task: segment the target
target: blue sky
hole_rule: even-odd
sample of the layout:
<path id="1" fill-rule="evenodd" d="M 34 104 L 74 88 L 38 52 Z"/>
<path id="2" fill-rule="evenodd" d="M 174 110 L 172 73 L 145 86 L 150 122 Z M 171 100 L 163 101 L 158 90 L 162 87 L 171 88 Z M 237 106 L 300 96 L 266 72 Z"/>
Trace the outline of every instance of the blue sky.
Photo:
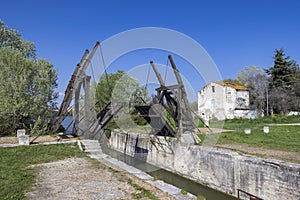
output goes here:
<path id="1" fill-rule="evenodd" d="M 59 74 L 59 86 L 58 91 L 63 92 L 75 67 L 86 48 L 91 49 L 96 41 L 102 41 L 113 35 L 130 29 L 142 27 L 160 27 L 172 29 L 188 35 L 202 45 L 212 58 L 219 69 L 223 78 L 235 78 L 237 73 L 247 66 L 254 65 L 264 68 L 272 67 L 272 57 L 276 48 L 284 48 L 286 54 L 299 63 L 300 59 L 300 1 L 255 0 L 249 1 L 242 0 L 178 1 L 160 1 L 156 0 L 148 1 L 121 1 L 112 0 L 108 1 L 42 0 L 9 0 L 0 0 L 0 19 L 4 21 L 7 26 L 19 30 L 24 39 L 32 41 L 36 45 L 38 56 L 53 63 Z M 194 89 L 199 90 L 203 85 L 192 82 Z"/>

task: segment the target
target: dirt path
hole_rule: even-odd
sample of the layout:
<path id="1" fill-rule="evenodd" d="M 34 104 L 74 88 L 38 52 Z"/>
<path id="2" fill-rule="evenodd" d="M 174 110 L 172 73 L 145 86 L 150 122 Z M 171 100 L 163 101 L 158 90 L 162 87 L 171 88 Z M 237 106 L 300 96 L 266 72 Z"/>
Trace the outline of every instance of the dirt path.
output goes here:
<path id="1" fill-rule="evenodd" d="M 273 126 L 300 126 L 300 123 L 287 123 L 283 124 L 268 124 L 266 125 Z"/>
<path id="2" fill-rule="evenodd" d="M 99 199 L 133 199 L 134 194 L 135 196 L 142 195 L 140 190 L 132 186 L 135 184 L 149 191 L 159 199 L 175 199 L 172 197 L 168 196 L 168 194 L 152 186 L 129 174 L 119 172 L 102 164 L 98 163 L 96 164 L 88 158 L 70 158 L 63 160 L 39 165 L 34 167 L 41 167 L 37 180 L 32 192 L 26 193 L 26 198 L 35 200 L 43 199 L 47 200 L 76 199 L 86 200 Z M 143 199 L 147 199 L 144 196 Z M 129 179 L 133 182 L 128 181 Z"/>
<path id="3" fill-rule="evenodd" d="M 70 136 L 70 137 L 65 139 L 61 139 L 61 138 L 57 136 L 44 135 L 39 137 L 34 141 L 37 143 L 51 142 L 58 141 L 66 141 L 75 139 L 77 138 L 74 138 Z M 0 144 L 18 144 L 18 142 L 19 142 L 17 137 L 0 137 Z M 32 141 L 34 137 L 30 137 L 30 141 Z"/>
<path id="4" fill-rule="evenodd" d="M 294 162 L 300 163 L 300 153 L 295 152 L 291 152 L 273 149 L 269 149 L 260 147 L 254 147 L 244 144 L 219 144 L 216 146 L 223 148 L 229 149 L 236 150 L 247 153 L 259 156 L 266 158 L 266 157 L 289 161 Z"/>

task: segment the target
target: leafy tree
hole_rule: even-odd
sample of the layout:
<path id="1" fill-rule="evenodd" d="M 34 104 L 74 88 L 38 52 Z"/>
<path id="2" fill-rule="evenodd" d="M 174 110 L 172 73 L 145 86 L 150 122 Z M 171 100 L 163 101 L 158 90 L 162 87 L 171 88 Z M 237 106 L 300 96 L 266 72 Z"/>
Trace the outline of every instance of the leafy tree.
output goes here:
<path id="1" fill-rule="evenodd" d="M 230 79 L 224 79 L 223 82 L 227 82 L 233 84 L 241 85 L 243 84 L 239 81 L 238 80 L 229 78 Z"/>
<path id="2" fill-rule="evenodd" d="M 257 75 L 264 75 L 265 73 L 265 72 L 262 68 L 255 66 L 246 66 L 244 69 L 237 74 L 237 81 L 243 85 L 246 85 L 244 86 L 248 87 L 252 85 L 253 85 L 252 80 L 254 80 Z"/>
<path id="3" fill-rule="evenodd" d="M 270 100 L 270 105 L 273 113 L 277 113 L 286 114 L 290 110 L 294 109 L 299 110 L 299 100 L 300 96 L 298 91 L 300 79 L 299 66 L 296 61 L 290 60 L 290 56 L 286 56 L 283 49 L 276 49 L 274 59 L 274 66 L 266 70 L 269 75 Z"/>
<path id="4" fill-rule="evenodd" d="M 0 22 L 0 68 L 1 72 L 0 77 L 0 131 L 0 135 L 6 135 L 15 132 L 15 130 L 19 125 L 24 126 L 32 131 L 37 131 L 46 128 L 52 117 L 53 113 L 53 107 L 55 107 L 55 100 L 57 96 L 54 90 L 57 86 L 57 73 L 52 64 L 42 59 L 36 60 L 35 45 L 27 41 L 23 40 L 16 30 L 12 30 L 5 26 L 1 20 Z"/>
<path id="5" fill-rule="evenodd" d="M 259 67 L 253 66 L 248 66 L 238 73 L 237 77 L 237 81 L 244 85 L 249 89 L 250 95 L 250 105 L 254 108 L 259 112 L 261 113 L 265 113 L 266 111 L 266 95 L 268 83 L 267 82 L 267 75 L 263 69 Z"/>
<path id="6" fill-rule="evenodd" d="M 34 59 L 36 58 L 36 49 L 34 44 L 28 41 L 24 40 L 18 32 L 17 30 L 10 29 L 9 27 L 5 26 L 3 21 L 0 20 L 0 48 L 11 48 L 17 50 L 22 53 L 24 57 Z"/>
<path id="7" fill-rule="evenodd" d="M 267 92 L 268 86 L 267 77 L 266 73 L 261 73 L 263 74 L 258 74 L 254 76 L 249 78 L 248 83 L 248 87 L 250 91 L 250 105 L 254 107 L 258 112 L 262 114 L 266 114 L 267 110 L 266 107 L 268 106 L 266 105 L 267 99 Z"/>
<path id="8" fill-rule="evenodd" d="M 127 103 L 131 109 L 135 106 L 133 105 L 140 103 L 147 98 L 147 91 L 145 87 L 139 87 L 139 83 L 134 79 L 126 74 L 126 72 L 118 69 L 117 73 L 114 73 L 101 76 L 96 88 L 95 100 L 96 104 L 95 106 L 97 111 L 99 111 L 104 108 L 107 103 L 111 101 L 114 103 Z"/>
<path id="9" fill-rule="evenodd" d="M 97 112 L 98 112 L 104 108 L 107 103 L 111 101 L 112 96 L 112 92 L 114 87 L 119 79 L 126 74 L 124 71 L 118 70 L 117 73 L 113 74 L 102 75 L 96 87 L 95 98 L 95 107 Z"/>
<path id="10" fill-rule="evenodd" d="M 119 70 L 115 73 L 109 74 L 101 76 L 96 88 L 95 99 L 95 105 L 96 113 L 103 109 L 108 102 L 112 102 L 112 104 L 123 104 L 124 106 L 121 112 L 129 113 L 134 121 L 140 124 L 145 124 L 144 120 L 140 118 L 138 112 L 134 109 L 134 105 L 139 104 L 146 99 L 147 95 L 147 91 L 145 87 L 139 87 L 139 83 L 134 79 L 126 74 L 126 71 Z M 112 126 L 113 122 L 108 126 L 112 128 L 117 128 L 116 124 Z"/>
<path id="11" fill-rule="evenodd" d="M 195 112 L 199 111 L 198 110 L 198 103 L 196 100 L 195 102 L 191 102 L 189 105 L 190 109 Z"/>

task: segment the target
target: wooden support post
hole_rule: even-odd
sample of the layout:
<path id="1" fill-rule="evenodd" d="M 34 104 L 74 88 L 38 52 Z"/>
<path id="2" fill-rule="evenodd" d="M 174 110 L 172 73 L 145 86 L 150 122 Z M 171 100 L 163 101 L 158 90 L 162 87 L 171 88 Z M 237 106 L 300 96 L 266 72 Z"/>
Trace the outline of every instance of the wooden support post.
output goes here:
<path id="1" fill-rule="evenodd" d="M 84 105 L 85 114 L 84 119 L 84 132 L 85 138 L 90 138 L 90 134 L 91 134 L 89 129 L 90 125 L 90 115 L 91 111 L 90 106 L 90 82 L 91 76 L 85 76 L 83 84 L 85 96 Z"/>
<path id="2" fill-rule="evenodd" d="M 88 67 L 88 66 L 90 63 L 96 51 L 100 44 L 100 43 L 101 42 L 97 41 L 91 52 L 88 57 L 89 58 L 86 58 L 80 71 L 79 70 L 79 75 L 78 77 L 84 78 L 85 72 Z M 78 78 L 74 85 L 74 86 L 76 89 L 81 82 L 80 78 L 79 80 Z"/>
<path id="3" fill-rule="evenodd" d="M 179 96 L 177 100 L 178 102 L 180 107 L 179 112 L 181 116 L 180 118 L 182 119 L 182 115 L 184 114 L 184 115 L 187 119 L 185 120 L 192 122 L 189 124 L 194 127 L 193 117 L 192 116 L 191 111 L 189 107 L 189 103 L 187 97 L 186 91 L 185 90 L 184 85 L 179 72 L 173 60 L 171 55 L 169 55 L 168 58 L 172 66 L 172 68 L 176 77 L 179 86 L 179 90 L 180 98 Z"/>
<path id="4" fill-rule="evenodd" d="M 79 105 L 80 101 L 80 94 L 81 84 L 77 89 L 76 87 L 75 93 L 74 110 L 73 114 L 74 118 L 74 127 L 73 132 L 79 135 L 83 134 L 79 132 L 79 125 L 80 109 Z"/>
<path id="5" fill-rule="evenodd" d="M 73 73 L 66 90 L 64 98 L 61 104 L 59 112 L 56 121 L 52 124 L 51 131 L 54 132 L 58 129 L 61 123 L 66 116 L 68 107 L 69 107 L 72 100 L 74 90 L 76 91 L 81 82 L 81 79 L 85 73 L 86 70 L 99 45 L 100 45 L 100 42 L 96 42 L 96 43 L 92 51 L 87 58 L 87 56 L 89 52 L 88 50 L 85 51 L 83 56 L 80 62 L 76 67 Z"/>
<path id="6" fill-rule="evenodd" d="M 183 117 L 181 100 L 182 98 L 182 93 L 180 89 L 181 88 L 178 88 L 177 93 L 177 98 L 178 112 L 179 110 L 178 115 L 178 121 L 179 135 L 180 137 L 183 133 L 183 126 L 182 119 L 183 121 L 182 115 Z"/>
<path id="7" fill-rule="evenodd" d="M 73 90 L 75 89 L 76 91 L 76 87 L 74 87 L 74 85 L 80 72 L 84 62 L 89 52 L 88 50 L 85 50 L 84 54 L 81 59 L 79 65 L 78 63 L 74 71 L 66 89 L 64 98 L 62 102 L 58 113 L 57 118 L 53 124 L 52 123 L 51 131 L 54 132 L 58 129 L 61 124 L 61 123 L 67 114 L 67 110 L 72 100 Z"/>
<path id="8" fill-rule="evenodd" d="M 161 86 L 165 86 L 165 84 L 161 76 L 153 62 L 154 61 L 150 61 L 151 67 L 152 65 L 153 70 L 155 73 L 158 79 Z"/>

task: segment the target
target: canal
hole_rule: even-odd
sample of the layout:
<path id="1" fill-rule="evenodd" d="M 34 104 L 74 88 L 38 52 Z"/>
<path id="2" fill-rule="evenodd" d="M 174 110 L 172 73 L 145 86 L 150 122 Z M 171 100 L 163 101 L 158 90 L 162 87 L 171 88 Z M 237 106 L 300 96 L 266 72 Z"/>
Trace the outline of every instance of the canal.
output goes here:
<path id="1" fill-rule="evenodd" d="M 162 180 L 165 182 L 175 186 L 196 196 L 206 200 L 236 200 L 237 198 L 216 190 L 183 177 L 179 175 L 147 163 L 146 162 L 127 155 L 125 154 L 109 148 L 103 143 L 101 145 L 103 153 L 107 154 L 114 158 L 124 162 L 127 164 L 139 169 L 147 173 L 156 179 Z"/>

